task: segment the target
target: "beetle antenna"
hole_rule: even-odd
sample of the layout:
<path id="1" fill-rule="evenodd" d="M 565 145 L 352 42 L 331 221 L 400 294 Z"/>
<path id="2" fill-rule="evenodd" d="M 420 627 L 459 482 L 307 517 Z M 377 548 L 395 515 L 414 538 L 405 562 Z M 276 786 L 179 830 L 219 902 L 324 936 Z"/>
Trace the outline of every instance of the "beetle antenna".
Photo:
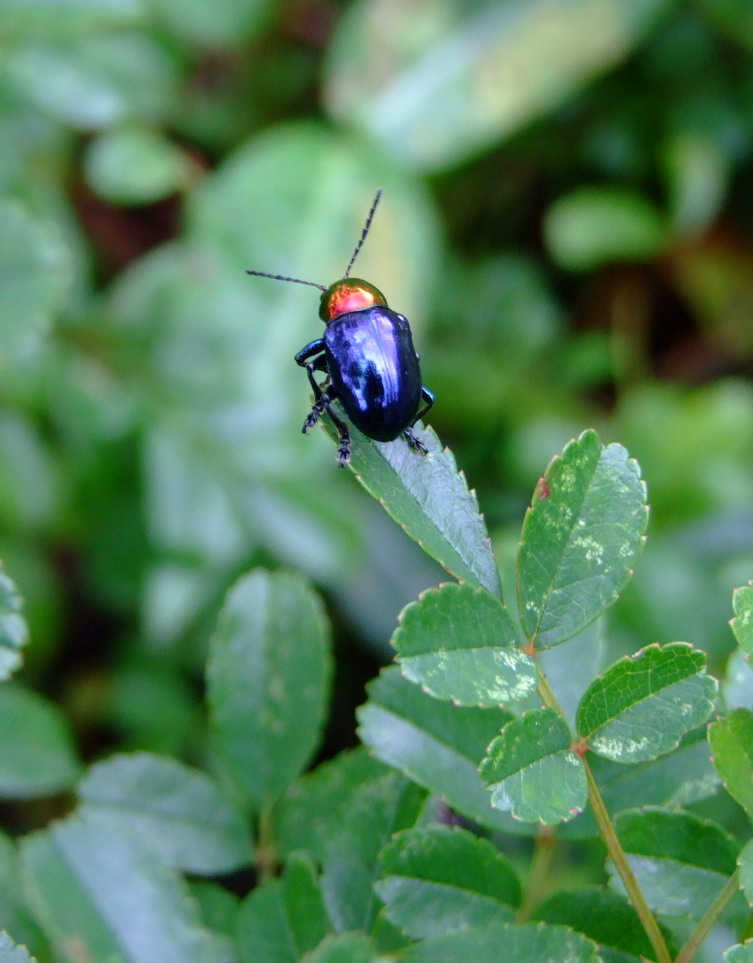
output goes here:
<path id="1" fill-rule="evenodd" d="M 283 281 L 302 284 L 315 287 L 324 292 L 326 292 L 327 288 L 314 282 L 311 282 L 295 278 L 267 273 L 253 270 L 247 270 L 246 273 L 250 275 L 268 278 Z"/>
<path id="2" fill-rule="evenodd" d="M 348 278 L 351 269 L 359 253 L 368 234 L 374 215 L 382 194 L 381 187 L 376 193 L 370 210 L 368 215 L 360 238 L 358 242 L 345 272 L 342 278 Z"/>

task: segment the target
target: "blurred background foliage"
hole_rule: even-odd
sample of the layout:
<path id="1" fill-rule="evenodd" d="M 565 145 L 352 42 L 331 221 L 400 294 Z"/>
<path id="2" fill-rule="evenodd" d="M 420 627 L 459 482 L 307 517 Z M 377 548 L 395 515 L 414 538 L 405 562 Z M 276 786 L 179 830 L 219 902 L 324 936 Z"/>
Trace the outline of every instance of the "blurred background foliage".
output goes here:
<path id="1" fill-rule="evenodd" d="M 683 639 L 707 650 L 718 672 L 730 650 L 730 591 L 753 573 L 753 13 L 749 0 L 293 0 L 2 0 L 0 39 L 0 556 L 24 599 L 32 637 L 22 679 L 62 705 L 85 755 L 138 746 L 200 759 L 204 750 L 197 682 L 218 601 L 237 574 L 257 565 L 301 568 L 324 590 L 342 658 L 328 752 L 354 741 L 352 708 L 387 649 L 399 608 L 443 576 L 335 463 L 333 447 L 320 432 L 301 436 L 310 389 L 292 354 L 320 333 L 317 295 L 308 288 L 246 276 L 250 267 L 328 284 L 342 275 L 377 186 L 386 191 L 356 273 L 376 283 L 412 322 L 427 384 L 438 396 L 430 420 L 475 487 L 502 558 L 512 559 L 525 507 L 549 457 L 586 426 L 626 445 L 642 466 L 652 505 L 651 535 L 635 580 L 611 617 L 611 635 L 626 652 L 655 641 Z"/>

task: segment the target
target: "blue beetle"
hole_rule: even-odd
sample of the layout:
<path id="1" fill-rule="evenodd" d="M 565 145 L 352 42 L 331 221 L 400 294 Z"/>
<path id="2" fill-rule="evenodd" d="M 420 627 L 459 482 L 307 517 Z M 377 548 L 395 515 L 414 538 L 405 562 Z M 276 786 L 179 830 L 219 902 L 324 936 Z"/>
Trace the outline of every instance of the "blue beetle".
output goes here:
<path id="1" fill-rule="evenodd" d="M 295 355 L 295 361 L 306 370 L 314 395 L 314 404 L 303 425 L 303 432 L 314 426 L 324 411 L 329 415 L 339 434 L 338 462 L 343 467 L 350 461 L 350 430 L 333 409 L 330 403 L 338 398 L 350 420 L 365 436 L 378 441 L 390 441 L 402 434 L 414 450 L 426 454 L 428 449 L 412 430 L 417 420 L 426 414 L 434 402 L 433 394 L 422 385 L 418 356 L 414 348 L 409 323 L 405 317 L 389 308 L 383 294 L 369 282 L 348 276 L 366 238 L 382 192 L 378 190 L 361 235 L 343 277 L 328 287 L 299 279 L 250 270 L 247 274 L 312 286 L 322 291 L 319 315 L 326 325 L 324 336 L 310 342 Z M 325 374 L 325 380 L 319 385 L 314 372 Z"/>

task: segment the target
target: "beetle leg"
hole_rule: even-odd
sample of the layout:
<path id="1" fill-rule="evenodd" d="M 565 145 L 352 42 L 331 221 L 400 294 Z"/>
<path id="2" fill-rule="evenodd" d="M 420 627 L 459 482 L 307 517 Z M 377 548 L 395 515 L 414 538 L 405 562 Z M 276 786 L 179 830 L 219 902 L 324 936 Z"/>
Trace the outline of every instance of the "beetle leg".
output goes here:
<path id="1" fill-rule="evenodd" d="M 424 443 L 415 435 L 411 428 L 405 428 L 402 433 L 408 442 L 408 443 L 412 449 L 423 454 L 428 454 L 428 450 Z"/>
<path id="2" fill-rule="evenodd" d="M 422 386 L 421 391 L 421 395 L 422 399 L 425 403 L 423 408 L 419 411 L 411 423 L 411 427 L 429 411 L 434 403 L 435 399 L 433 393 L 426 388 Z"/>
<path id="3" fill-rule="evenodd" d="M 315 402 L 303 425 L 302 432 L 306 433 L 308 429 L 314 426 L 324 411 L 328 414 L 339 435 L 339 446 L 337 456 L 338 462 L 342 468 L 350 461 L 350 433 L 348 428 L 333 410 L 330 403 L 336 396 L 334 386 L 327 382 L 324 387 L 319 385 L 314 376 L 314 371 L 321 371 L 326 372 L 326 357 L 322 354 L 311 363 L 305 363 L 307 373 L 315 398 Z M 316 343 L 312 343 L 296 355 L 296 359 L 305 357 L 305 352 Z"/>
<path id="4" fill-rule="evenodd" d="M 301 366 L 307 367 L 310 358 L 324 351 L 324 340 L 320 338 L 309 343 L 294 356 L 295 362 Z"/>

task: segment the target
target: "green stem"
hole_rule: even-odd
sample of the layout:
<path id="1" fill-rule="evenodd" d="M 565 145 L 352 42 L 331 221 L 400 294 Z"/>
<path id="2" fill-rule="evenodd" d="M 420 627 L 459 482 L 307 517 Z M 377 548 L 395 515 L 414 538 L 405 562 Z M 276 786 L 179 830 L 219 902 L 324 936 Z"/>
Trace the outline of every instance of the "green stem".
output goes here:
<path id="1" fill-rule="evenodd" d="M 525 922 L 529 919 L 534 908 L 541 900 L 549 874 L 556 838 L 554 834 L 546 827 L 536 837 L 533 857 L 523 902 L 519 910 L 517 917 L 518 922 Z"/>
<path id="2" fill-rule="evenodd" d="M 589 801 L 602 837 L 608 852 L 626 890 L 629 899 L 633 906 L 654 949 L 657 963 L 671 963 L 671 957 L 663 936 L 639 886 L 617 837 L 615 830 L 592 772 L 585 759 L 582 759 L 587 778 Z M 564 717 L 562 709 L 545 676 L 540 673 L 539 692 L 544 703 Z"/>
<path id="3" fill-rule="evenodd" d="M 736 870 L 725 885 L 719 895 L 700 921 L 696 929 L 691 935 L 675 959 L 675 963 L 689 963 L 694 957 L 703 941 L 716 923 L 719 917 L 729 902 L 737 892 L 739 888 L 738 874 Z"/>
<path id="4" fill-rule="evenodd" d="M 273 825 L 273 806 L 262 807 L 259 813 L 258 822 L 258 838 L 255 857 L 255 865 L 261 882 L 274 876 L 278 870 Z"/>

